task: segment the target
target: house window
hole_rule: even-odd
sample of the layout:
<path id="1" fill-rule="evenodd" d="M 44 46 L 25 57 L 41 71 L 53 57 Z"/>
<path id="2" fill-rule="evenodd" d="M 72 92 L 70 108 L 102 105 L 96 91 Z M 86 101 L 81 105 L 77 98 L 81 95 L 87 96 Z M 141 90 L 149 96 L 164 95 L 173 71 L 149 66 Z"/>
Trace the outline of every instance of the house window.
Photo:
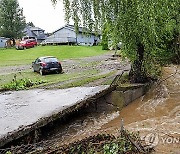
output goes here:
<path id="1" fill-rule="evenodd" d="M 39 34 L 43 34 L 43 31 L 39 31 Z"/>

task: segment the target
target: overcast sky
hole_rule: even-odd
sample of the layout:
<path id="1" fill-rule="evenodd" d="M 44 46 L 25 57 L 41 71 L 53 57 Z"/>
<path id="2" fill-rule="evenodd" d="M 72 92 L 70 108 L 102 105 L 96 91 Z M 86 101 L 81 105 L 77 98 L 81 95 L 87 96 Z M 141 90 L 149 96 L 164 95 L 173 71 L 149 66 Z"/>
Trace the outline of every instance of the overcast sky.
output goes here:
<path id="1" fill-rule="evenodd" d="M 59 1 L 55 7 L 52 5 L 51 0 L 18 0 L 19 2 L 20 7 L 23 8 L 23 12 L 27 22 L 33 22 L 35 26 L 39 27 L 43 29 L 47 32 L 52 32 L 56 30 L 65 25 L 64 18 L 63 5 L 61 0 Z"/>

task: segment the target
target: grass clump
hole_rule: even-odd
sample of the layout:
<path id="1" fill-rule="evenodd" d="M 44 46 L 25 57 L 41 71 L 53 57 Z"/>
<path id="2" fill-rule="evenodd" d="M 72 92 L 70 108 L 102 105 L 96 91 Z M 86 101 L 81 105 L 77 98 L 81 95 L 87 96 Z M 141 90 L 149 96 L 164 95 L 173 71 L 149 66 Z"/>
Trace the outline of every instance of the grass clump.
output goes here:
<path id="1" fill-rule="evenodd" d="M 16 79 L 16 75 L 15 74 L 13 80 L 9 83 L 6 84 L 2 86 L 1 91 L 16 90 L 16 91 L 20 90 L 24 90 L 29 88 L 33 86 L 45 83 L 46 82 L 42 80 L 38 80 L 34 81 L 28 78 L 19 79 L 19 80 Z"/>

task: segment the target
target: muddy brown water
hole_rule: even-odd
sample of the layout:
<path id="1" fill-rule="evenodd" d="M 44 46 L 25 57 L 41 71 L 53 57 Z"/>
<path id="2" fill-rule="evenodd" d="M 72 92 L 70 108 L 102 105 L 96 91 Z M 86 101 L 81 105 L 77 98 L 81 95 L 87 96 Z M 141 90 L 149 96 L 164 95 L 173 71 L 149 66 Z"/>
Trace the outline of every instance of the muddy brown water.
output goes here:
<path id="1" fill-rule="evenodd" d="M 124 122 L 124 127 L 130 131 L 139 132 L 142 139 L 144 139 L 146 143 L 155 146 L 155 153 L 180 153 L 180 67 L 173 66 L 164 68 L 164 73 L 162 78 L 167 79 L 161 83 L 154 85 L 150 91 L 144 96 L 138 99 L 127 106 L 120 111 L 117 110 L 117 108 L 109 104 L 104 108 L 99 105 L 99 110 L 94 110 L 94 107 L 88 109 L 90 111 L 84 112 L 77 117 L 73 118 L 67 123 L 62 126 L 62 125 L 46 135 L 45 139 L 49 140 L 53 139 L 58 138 L 58 144 L 61 145 L 88 137 L 98 133 L 112 133 L 118 135 L 121 123 L 122 118 Z M 99 101 L 105 103 L 107 103 L 105 99 Z M 150 140 L 153 134 L 154 140 Z M 179 70 L 176 72 L 177 68 Z"/>
<path id="2" fill-rule="evenodd" d="M 101 129 L 107 130 L 115 133 L 120 125 L 121 118 L 124 122 L 125 128 L 130 131 L 134 131 L 139 132 L 142 139 L 145 139 L 146 143 L 151 144 L 155 147 L 155 153 L 180 153 L 180 67 L 165 67 L 163 73 L 164 82 L 160 83 L 154 85 L 150 91 L 144 96 L 138 99 L 126 107 L 121 111 L 119 116 L 110 122 L 104 125 Z M 151 143 L 150 137 L 154 136 L 154 139 Z"/>

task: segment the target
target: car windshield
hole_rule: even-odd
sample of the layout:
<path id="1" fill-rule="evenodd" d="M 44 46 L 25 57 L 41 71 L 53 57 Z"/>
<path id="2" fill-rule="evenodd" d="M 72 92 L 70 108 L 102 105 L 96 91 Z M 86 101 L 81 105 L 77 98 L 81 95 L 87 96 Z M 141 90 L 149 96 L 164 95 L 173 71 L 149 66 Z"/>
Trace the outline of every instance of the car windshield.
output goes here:
<path id="1" fill-rule="evenodd" d="M 58 62 L 57 58 L 53 57 L 49 58 L 44 58 L 44 62 L 48 63 L 51 62 Z"/>

